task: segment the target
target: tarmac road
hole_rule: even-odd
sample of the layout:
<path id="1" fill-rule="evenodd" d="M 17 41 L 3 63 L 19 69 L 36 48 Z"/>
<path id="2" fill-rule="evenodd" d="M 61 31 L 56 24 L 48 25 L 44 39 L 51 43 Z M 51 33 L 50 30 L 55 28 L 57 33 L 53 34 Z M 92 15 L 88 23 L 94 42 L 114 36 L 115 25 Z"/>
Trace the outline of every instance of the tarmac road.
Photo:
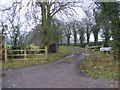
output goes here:
<path id="1" fill-rule="evenodd" d="M 73 52 L 72 54 L 61 59 L 50 63 L 39 65 L 27 67 L 15 69 L 11 69 L 5 70 L 2 72 L 6 74 L 5 78 L 4 76 L 3 79 L 3 88 L 114 88 L 114 84 L 116 84 L 119 82 L 111 80 L 97 79 L 96 80 L 90 77 L 83 76 L 80 72 L 79 74 L 79 68 L 78 68 L 80 61 L 85 60 L 85 58 L 86 56 L 84 51 L 75 48 L 71 48 L 72 52 Z M 65 63 L 64 61 L 70 58 L 74 58 L 74 60 L 70 62 Z M 81 51 L 80 52 L 80 53 L 77 52 Z"/>

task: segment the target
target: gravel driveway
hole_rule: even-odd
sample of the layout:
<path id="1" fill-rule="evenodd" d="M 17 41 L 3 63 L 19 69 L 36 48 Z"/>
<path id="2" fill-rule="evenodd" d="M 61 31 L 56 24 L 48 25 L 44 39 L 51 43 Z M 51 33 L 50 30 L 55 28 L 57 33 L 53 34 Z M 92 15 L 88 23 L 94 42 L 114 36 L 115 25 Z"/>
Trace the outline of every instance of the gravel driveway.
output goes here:
<path id="1" fill-rule="evenodd" d="M 72 52 L 73 52 L 72 54 L 61 59 L 50 63 L 39 65 L 27 67 L 15 69 L 8 69 L 3 71 L 6 75 L 7 76 L 3 77 L 3 88 L 114 88 L 114 86 L 119 82 L 111 80 L 97 79 L 96 80 L 91 78 L 92 77 L 86 77 L 80 74 L 79 72 L 78 63 L 79 65 L 80 61 L 85 60 L 85 55 L 84 51 L 81 51 L 81 53 L 79 53 L 80 50 L 75 48 L 71 48 Z M 70 62 L 64 63 L 65 59 L 66 60 L 70 58 L 74 58 L 74 60 Z"/>

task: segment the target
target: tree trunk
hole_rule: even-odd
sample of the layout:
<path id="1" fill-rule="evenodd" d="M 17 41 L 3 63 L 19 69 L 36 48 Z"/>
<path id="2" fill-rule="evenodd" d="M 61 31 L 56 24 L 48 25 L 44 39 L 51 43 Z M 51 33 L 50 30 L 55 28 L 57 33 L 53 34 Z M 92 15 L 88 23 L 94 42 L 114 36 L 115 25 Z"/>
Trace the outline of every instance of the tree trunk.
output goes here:
<path id="1" fill-rule="evenodd" d="M 60 39 L 60 43 L 62 46 L 63 42 L 62 38 L 60 38 Z"/>
<path id="2" fill-rule="evenodd" d="M 105 35 L 104 46 L 107 47 L 109 46 L 109 41 L 111 36 L 110 31 L 110 25 L 106 22 L 104 24 L 105 26 L 104 37 Z"/>
<path id="3" fill-rule="evenodd" d="M 86 31 L 87 37 L 87 44 L 89 44 L 90 34 L 90 32 L 88 26 L 87 27 L 87 33 Z"/>
<path id="4" fill-rule="evenodd" d="M 77 43 L 77 32 L 75 26 L 75 22 L 74 22 L 72 27 L 73 31 L 74 43 L 75 47 Z"/>
<path id="5" fill-rule="evenodd" d="M 114 59 L 119 61 L 120 64 L 120 35 L 119 28 L 117 29 L 112 29 L 115 31 L 112 31 L 114 35 L 113 36 L 113 47 L 114 55 Z"/>
<path id="6" fill-rule="evenodd" d="M 120 62 L 120 33 L 119 28 L 120 30 L 119 19 L 119 15 L 115 15 L 117 14 L 113 12 L 114 14 L 113 18 L 112 22 L 113 20 L 112 26 L 112 30 L 113 44 L 114 58 L 114 59 L 118 61 L 119 64 Z"/>
<path id="7" fill-rule="evenodd" d="M 108 47 L 109 46 L 109 42 L 110 38 L 109 31 L 105 33 L 105 38 L 104 43 L 104 47 Z"/>
<path id="8" fill-rule="evenodd" d="M 67 37 L 67 46 L 70 46 L 70 37 Z"/>
<path id="9" fill-rule="evenodd" d="M 14 46 L 17 47 L 17 38 L 15 38 L 13 44 L 14 42 Z"/>
<path id="10" fill-rule="evenodd" d="M 98 44 L 98 33 L 96 33 L 98 32 L 94 33 L 94 45 L 97 46 Z"/>
<path id="11" fill-rule="evenodd" d="M 49 40 L 50 36 L 49 38 L 50 25 L 51 20 L 50 22 L 50 20 L 49 13 L 47 13 L 46 6 L 46 2 L 40 2 L 41 9 L 42 13 L 41 11 L 42 17 L 42 31 L 43 35 L 42 42 L 45 46 L 49 46 L 49 42 L 50 44 Z"/>
<path id="12" fill-rule="evenodd" d="M 87 44 L 89 44 L 90 34 L 87 34 Z"/>
<path id="13" fill-rule="evenodd" d="M 84 47 L 83 43 L 84 39 L 83 36 L 80 36 L 80 46 L 83 47 Z"/>
<path id="14" fill-rule="evenodd" d="M 98 37 L 99 29 L 100 31 L 98 24 L 96 27 L 95 25 L 93 29 L 94 41 L 94 45 L 97 46 L 98 44 Z"/>
<path id="15" fill-rule="evenodd" d="M 77 43 L 77 35 L 75 30 L 74 35 L 74 45 L 78 44 Z"/>

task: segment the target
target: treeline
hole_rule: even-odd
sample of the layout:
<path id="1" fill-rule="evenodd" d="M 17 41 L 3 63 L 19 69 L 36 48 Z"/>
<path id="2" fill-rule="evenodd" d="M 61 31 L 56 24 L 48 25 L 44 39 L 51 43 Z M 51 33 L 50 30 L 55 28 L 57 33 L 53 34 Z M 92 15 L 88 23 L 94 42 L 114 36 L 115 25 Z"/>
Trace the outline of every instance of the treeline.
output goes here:
<path id="1" fill-rule="evenodd" d="M 120 9 L 119 6 L 120 2 L 111 2 L 107 3 L 103 2 L 94 2 L 90 5 L 88 6 L 83 4 L 83 2 L 35 2 L 31 0 L 27 2 L 26 1 L 26 5 L 22 5 L 24 4 L 22 1 L 18 2 L 13 2 L 12 6 L 5 8 L 6 9 L 3 8 L 2 12 L 11 17 L 7 17 L 7 22 L 9 22 L 9 25 L 3 24 L 4 23 L 6 23 L 6 19 L 2 18 L 4 19 L 1 25 L 2 27 L 2 31 L 7 31 L 8 34 L 10 38 L 11 44 L 15 46 L 19 44 L 23 45 L 28 43 L 25 42 L 33 42 L 32 44 L 36 44 L 34 42 L 36 39 L 40 44 L 44 44 L 43 45 L 48 47 L 51 43 L 58 43 L 63 44 L 65 41 L 69 47 L 71 39 L 73 39 L 75 46 L 79 41 L 80 46 L 84 48 L 84 43 L 89 44 L 90 44 L 90 35 L 93 34 L 94 38 L 94 45 L 98 45 L 98 37 L 100 34 L 103 39 L 103 43 L 102 43 L 105 47 L 109 46 L 109 42 L 111 37 L 112 39 L 112 45 L 114 53 L 114 56 L 116 60 L 120 60 L 120 48 L 119 50 L 120 42 L 120 35 L 119 28 L 120 20 L 119 13 Z M 80 21 L 77 17 L 75 18 L 76 11 L 75 10 L 76 7 L 82 9 L 85 15 Z M 59 19 L 58 20 L 57 15 L 61 16 L 64 14 L 69 18 L 66 20 L 62 17 L 61 18 L 63 19 Z M 32 31 L 28 33 L 26 27 L 30 27 L 31 25 L 33 29 Z M 24 16 L 26 21 L 21 20 L 22 15 L 21 15 L 23 10 L 25 10 L 24 14 L 23 15 Z M 21 27 L 24 26 L 24 32 L 21 32 Z M 30 36 L 31 40 L 27 40 L 29 39 Z M 36 38 L 35 39 L 34 41 L 32 38 Z M 5 34 L 2 33 L 4 37 Z"/>

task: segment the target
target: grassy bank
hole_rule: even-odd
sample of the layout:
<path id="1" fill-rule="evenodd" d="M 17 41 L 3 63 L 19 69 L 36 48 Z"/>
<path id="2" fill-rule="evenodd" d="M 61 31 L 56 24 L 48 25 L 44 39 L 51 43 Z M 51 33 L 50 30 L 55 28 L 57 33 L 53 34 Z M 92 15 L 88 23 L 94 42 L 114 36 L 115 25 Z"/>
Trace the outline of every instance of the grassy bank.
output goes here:
<path id="1" fill-rule="evenodd" d="M 88 76 L 90 76 L 96 79 L 105 79 L 118 80 L 118 67 L 117 63 L 113 60 L 113 58 L 111 54 L 107 55 L 103 52 L 98 51 L 96 52 L 88 52 L 87 60 L 82 62 L 80 65 L 80 69 L 81 69 L 80 71 L 84 73 Z"/>
<path id="2" fill-rule="evenodd" d="M 85 51 L 85 48 L 79 47 L 80 46 L 75 46 L 73 47 L 84 51 Z"/>
<path id="3" fill-rule="evenodd" d="M 52 53 L 48 54 L 48 58 L 46 59 L 38 59 L 24 60 L 25 61 L 21 60 L 22 61 L 18 60 L 20 61 L 16 60 L 9 60 L 7 63 L 3 62 L 2 63 L 2 68 L 16 68 L 30 66 L 34 65 L 47 63 L 53 61 L 58 60 L 63 57 L 72 53 L 71 50 L 70 50 L 67 48 L 63 46 L 60 46 L 58 49 L 58 53 Z"/>
<path id="4" fill-rule="evenodd" d="M 65 63 L 68 62 L 75 60 L 73 59 L 75 58 L 72 58 L 68 59 L 64 61 Z"/>

